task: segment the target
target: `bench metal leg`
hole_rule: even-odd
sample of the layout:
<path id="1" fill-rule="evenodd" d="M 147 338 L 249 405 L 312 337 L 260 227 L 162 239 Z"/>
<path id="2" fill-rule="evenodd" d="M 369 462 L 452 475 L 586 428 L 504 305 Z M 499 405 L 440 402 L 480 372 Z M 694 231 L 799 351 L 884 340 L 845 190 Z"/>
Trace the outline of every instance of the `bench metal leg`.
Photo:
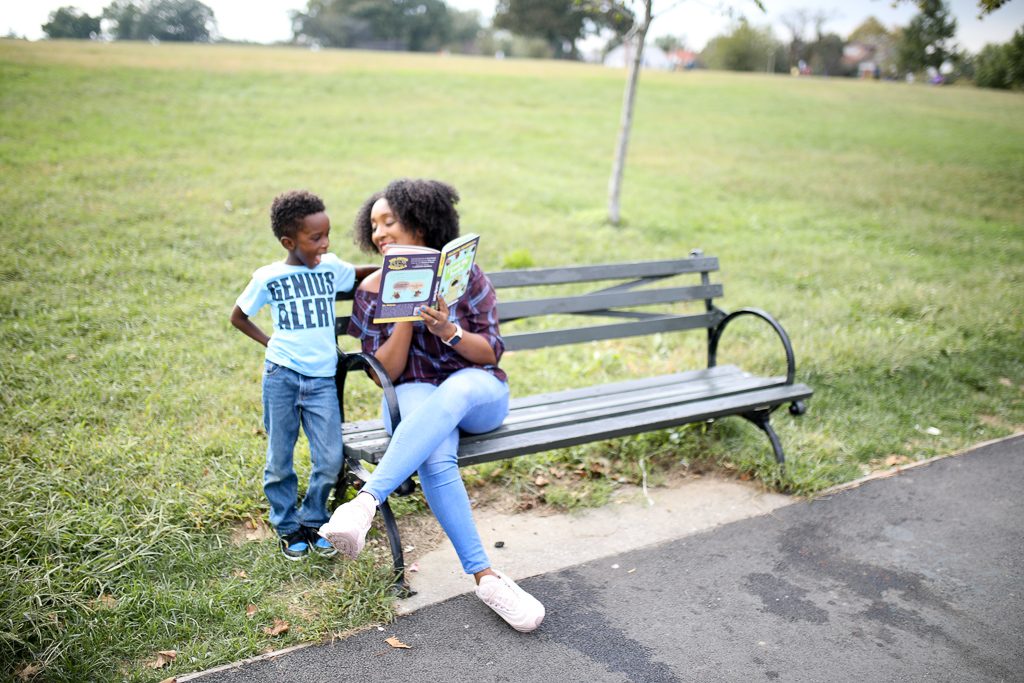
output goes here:
<path id="1" fill-rule="evenodd" d="M 744 413 L 743 417 L 754 424 L 766 433 L 772 446 L 776 460 L 779 465 L 784 466 L 785 462 L 784 453 L 779 438 L 770 423 L 771 411 L 767 410 L 758 410 Z"/>
<path id="2" fill-rule="evenodd" d="M 416 594 L 409 586 L 405 579 L 405 570 L 404 557 L 399 530 L 388 501 L 386 500 L 379 504 L 378 508 L 385 525 L 393 561 L 395 576 L 393 591 L 397 598 L 406 598 Z"/>
<path id="3" fill-rule="evenodd" d="M 392 590 L 396 597 L 406 598 L 416 594 L 408 585 L 405 578 L 404 555 L 399 530 L 393 513 L 387 499 L 377 507 L 384 522 L 393 561 L 395 579 Z M 334 508 L 341 504 L 345 496 L 345 492 L 351 486 L 360 485 L 368 479 L 370 473 L 357 461 L 353 461 L 345 458 L 336 486 L 334 497 Z M 412 484 L 411 479 L 405 484 Z"/>

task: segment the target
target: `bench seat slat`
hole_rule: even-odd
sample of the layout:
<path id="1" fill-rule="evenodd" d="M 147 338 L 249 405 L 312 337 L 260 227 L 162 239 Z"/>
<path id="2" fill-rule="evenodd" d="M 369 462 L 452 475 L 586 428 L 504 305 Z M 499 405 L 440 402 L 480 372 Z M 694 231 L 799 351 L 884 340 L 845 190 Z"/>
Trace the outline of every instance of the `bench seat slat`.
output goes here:
<path id="1" fill-rule="evenodd" d="M 510 419 L 517 415 L 527 414 L 533 411 L 548 411 L 552 405 L 558 406 L 573 404 L 582 401 L 609 396 L 625 395 L 662 390 L 666 387 L 678 386 L 696 382 L 708 383 L 713 381 L 722 382 L 734 377 L 741 379 L 750 376 L 734 365 L 727 365 L 710 368 L 611 383 L 512 398 L 510 402 Z M 347 444 L 370 438 L 380 438 L 383 423 L 380 418 L 344 423 L 344 436 Z"/>
<path id="2" fill-rule="evenodd" d="M 678 415 L 676 425 L 695 420 L 685 418 L 689 414 L 698 415 L 695 419 L 707 419 L 699 416 L 706 410 L 724 410 L 709 417 L 735 413 L 741 409 L 751 409 L 763 405 L 775 405 L 811 396 L 811 390 L 804 385 L 764 385 L 770 378 L 751 377 L 747 383 L 735 383 L 711 398 L 696 392 L 686 396 L 671 395 L 651 396 L 644 400 L 624 404 L 620 402 L 602 403 L 597 396 L 577 404 L 577 412 L 558 415 L 538 413 L 521 420 L 513 413 L 498 430 L 479 435 L 463 435 L 460 445 L 460 454 L 471 454 L 496 449 L 506 453 L 517 447 L 509 445 L 530 442 L 545 443 L 556 433 L 571 426 L 577 436 L 588 433 L 593 436 L 574 443 L 615 437 L 623 425 L 633 425 L 638 429 L 624 433 L 664 428 L 647 425 L 653 420 L 655 425 L 665 415 Z M 345 450 L 348 455 L 374 462 L 386 447 L 389 439 L 378 419 L 375 430 L 366 428 L 361 439 L 353 439 L 347 430 L 345 436 Z"/>
<path id="3" fill-rule="evenodd" d="M 599 432 L 593 429 L 595 423 L 571 424 L 548 430 L 514 434 L 502 442 L 475 442 L 470 437 L 460 449 L 459 464 L 463 466 L 499 459 L 511 454 L 528 454 L 661 429 L 731 415 L 757 408 L 773 406 L 809 397 L 813 393 L 806 385 L 794 384 L 686 404 L 672 406 L 644 413 L 634 413 L 601 421 Z"/>
<path id="4" fill-rule="evenodd" d="M 692 381 L 744 373 L 741 369 L 734 365 L 721 365 L 716 367 L 617 382 L 519 397 L 513 398 L 510 403 L 510 409 L 522 409 L 530 406 L 589 397 L 606 393 L 610 391 L 624 392 Z"/>
<path id="5" fill-rule="evenodd" d="M 508 438 L 512 435 L 549 430 L 560 425 L 592 423 L 633 414 L 641 414 L 671 406 L 708 400 L 708 396 L 723 397 L 735 395 L 780 384 L 782 379 L 752 378 L 745 382 L 736 382 L 726 386 L 717 386 L 712 390 L 702 386 L 690 386 L 683 390 L 629 397 L 628 401 L 619 396 L 606 396 L 547 411 L 522 412 L 510 414 L 499 428 L 484 434 L 463 436 L 474 443 L 497 442 Z M 367 433 L 361 440 L 352 440 L 349 446 L 364 453 L 382 452 L 390 439 L 382 428 L 375 433 Z"/>

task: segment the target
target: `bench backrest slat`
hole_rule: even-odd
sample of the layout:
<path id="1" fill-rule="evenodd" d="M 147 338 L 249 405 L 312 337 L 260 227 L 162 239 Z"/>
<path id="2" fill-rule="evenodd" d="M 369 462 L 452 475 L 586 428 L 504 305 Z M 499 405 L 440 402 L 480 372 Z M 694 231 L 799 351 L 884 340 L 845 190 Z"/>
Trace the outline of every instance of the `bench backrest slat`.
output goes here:
<path id="1" fill-rule="evenodd" d="M 488 277 L 496 288 L 565 284 L 594 281 L 647 277 L 665 277 L 686 273 L 718 271 L 718 259 L 714 257 L 690 257 L 692 258 L 646 262 L 553 268 L 536 268 L 488 273 Z"/>
<path id="2" fill-rule="evenodd" d="M 701 300 L 722 296 L 722 287 L 718 284 L 704 286 L 700 285 L 636 291 L 607 291 L 567 297 L 523 300 L 503 302 L 499 302 L 499 312 L 501 323 L 531 316 L 589 312 L 620 307 L 627 307 L 670 303 L 691 300 Z"/>
<path id="3" fill-rule="evenodd" d="M 712 327 L 722 318 L 722 312 L 711 304 L 714 298 L 723 296 L 723 285 L 711 282 L 709 274 L 719 270 L 717 257 L 695 255 L 687 258 L 640 262 L 512 270 L 487 273 L 498 292 L 498 308 L 506 349 L 513 351 Z M 537 330 L 522 326 L 523 320 L 553 315 L 570 317 L 581 324 L 577 327 Z M 692 301 L 704 301 L 706 311 L 699 313 L 682 312 L 665 306 Z M 582 294 L 577 287 L 562 288 L 545 297 L 543 287 L 587 283 L 596 283 L 596 289 Z M 338 315 L 335 334 L 340 337 L 347 333 L 349 315 Z M 689 276 L 691 283 L 667 282 L 676 276 Z M 587 320 L 593 318 L 618 319 L 624 322 Z M 352 294 L 338 294 L 338 300 L 352 299 Z M 516 289 L 522 289 L 521 295 L 529 298 L 515 299 Z"/>
<path id="4" fill-rule="evenodd" d="M 652 319 L 633 322 L 598 325 L 583 327 L 508 334 L 504 333 L 502 335 L 507 350 L 512 351 L 540 348 L 592 341 L 605 340 L 708 327 L 712 324 L 713 315 L 706 313 L 678 316 L 663 316 Z"/>

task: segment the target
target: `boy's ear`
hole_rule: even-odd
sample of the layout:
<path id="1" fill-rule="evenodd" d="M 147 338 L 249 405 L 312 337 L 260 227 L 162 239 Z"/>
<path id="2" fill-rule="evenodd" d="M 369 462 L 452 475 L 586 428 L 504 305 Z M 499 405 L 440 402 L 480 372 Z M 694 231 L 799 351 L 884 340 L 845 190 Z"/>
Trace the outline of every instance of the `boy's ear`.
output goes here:
<path id="1" fill-rule="evenodd" d="M 287 236 L 282 236 L 280 240 L 281 245 L 289 252 L 294 250 L 296 246 L 295 240 L 291 237 Z"/>

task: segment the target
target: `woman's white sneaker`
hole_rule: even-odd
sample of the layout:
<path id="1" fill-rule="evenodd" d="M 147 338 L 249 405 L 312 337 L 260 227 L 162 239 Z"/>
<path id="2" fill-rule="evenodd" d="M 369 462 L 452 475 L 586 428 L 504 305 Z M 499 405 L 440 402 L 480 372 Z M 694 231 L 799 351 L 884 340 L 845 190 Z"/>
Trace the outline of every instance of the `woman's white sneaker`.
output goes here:
<path id="1" fill-rule="evenodd" d="M 484 574 L 476 588 L 476 595 L 516 630 L 522 632 L 530 632 L 539 627 L 545 616 L 544 606 L 535 598 L 502 573 L 496 571 L 497 576 Z"/>
<path id="2" fill-rule="evenodd" d="M 376 509 L 376 501 L 371 495 L 361 493 L 352 500 L 338 507 L 331 516 L 330 520 L 319 528 L 318 534 L 349 559 L 355 559 L 365 546 L 365 538 L 371 526 Z"/>

